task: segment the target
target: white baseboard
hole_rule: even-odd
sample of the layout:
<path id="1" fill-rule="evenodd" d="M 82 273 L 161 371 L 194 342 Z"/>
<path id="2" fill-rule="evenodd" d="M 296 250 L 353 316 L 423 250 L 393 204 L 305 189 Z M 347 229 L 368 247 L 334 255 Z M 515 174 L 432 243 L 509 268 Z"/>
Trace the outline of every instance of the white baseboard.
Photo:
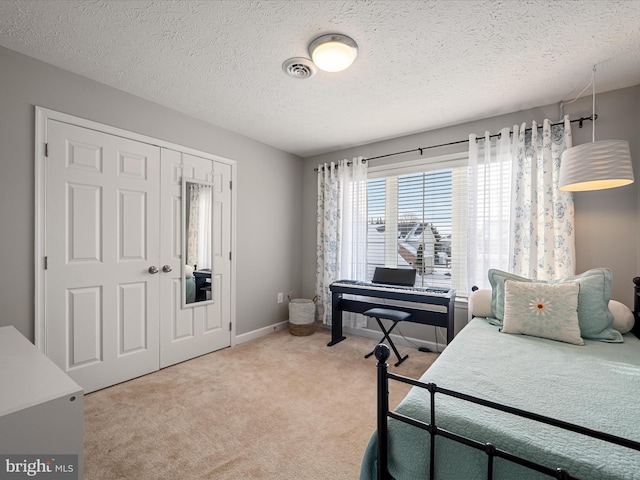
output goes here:
<path id="1" fill-rule="evenodd" d="M 256 330 L 240 335 L 235 336 L 235 344 L 237 345 L 251 341 L 282 330 L 288 328 L 288 321 L 284 321 Z"/>
<path id="2" fill-rule="evenodd" d="M 395 334 L 390 335 L 396 345 L 400 345 L 412 348 L 426 347 L 433 352 L 442 352 L 446 346 L 446 342 L 439 343 L 411 337 L 405 337 Z M 235 345 L 237 345 L 251 341 L 282 330 L 288 328 L 288 321 L 283 321 L 278 323 L 240 335 L 235 337 Z M 343 327 L 343 333 L 349 335 L 355 335 L 363 337 L 370 338 L 375 341 L 379 341 L 382 335 L 380 331 L 364 328 L 355 329 L 346 327 Z M 330 325 L 320 325 L 316 324 L 318 328 L 331 329 Z"/>

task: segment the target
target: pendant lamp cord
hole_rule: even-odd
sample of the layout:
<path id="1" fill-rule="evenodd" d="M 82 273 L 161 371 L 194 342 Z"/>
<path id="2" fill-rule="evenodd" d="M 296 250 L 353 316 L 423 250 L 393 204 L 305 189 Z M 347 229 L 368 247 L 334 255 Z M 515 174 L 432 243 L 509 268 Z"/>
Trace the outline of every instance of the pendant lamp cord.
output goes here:
<path id="1" fill-rule="evenodd" d="M 595 112 L 595 102 L 596 88 L 595 81 L 596 65 L 593 66 L 592 81 L 592 92 L 593 90 L 592 99 L 592 119 L 593 117 L 592 126 L 592 142 L 595 142 L 595 117 L 596 119 Z"/>

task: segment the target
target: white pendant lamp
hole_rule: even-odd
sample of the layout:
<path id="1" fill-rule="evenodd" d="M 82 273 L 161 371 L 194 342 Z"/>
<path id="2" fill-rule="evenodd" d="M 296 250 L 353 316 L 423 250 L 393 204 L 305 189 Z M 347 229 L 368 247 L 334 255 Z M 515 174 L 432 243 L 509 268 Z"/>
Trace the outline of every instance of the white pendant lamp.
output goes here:
<path id="1" fill-rule="evenodd" d="M 338 72 L 347 69 L 356 59 L 358 52 L 358 47 L 355 41 L 349 37 L 341 34 L 327 34 L 316 38 L 308 46 L 309 53 L 314 63 L 319 69 L 329 72 Z"/>
<path id="2" fill-rule="evenodd" d="M 595 141 L 595 65 L 592 78 L 593 90 L 592 142 L 567 149 L 562 153 L 559 180 L 559 189 L 565 191 L 588 191 L 605 189 L 623 186 L 633 183 L 634 178 L 628 141 L 619 140 Z"/>

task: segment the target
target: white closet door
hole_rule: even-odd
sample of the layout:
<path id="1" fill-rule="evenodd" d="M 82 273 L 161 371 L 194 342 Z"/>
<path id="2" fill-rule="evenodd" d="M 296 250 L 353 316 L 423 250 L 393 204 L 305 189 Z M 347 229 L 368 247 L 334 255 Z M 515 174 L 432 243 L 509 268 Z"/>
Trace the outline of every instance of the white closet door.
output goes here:
<path id="1" fill-rule="evenodd" d="M 46 243 L 47 268 L 45 272 L 46 354 L 88 392 L 154 371 L 159 368 L 159 303 L 160 273 L 150 273 L 150 269 L 161 268 L 159 257 L 159 181 L 160 149 L 151 145 L 48 119 L 47 126 L 49 151 L 46 168 Z"/>
<path id="2" fill-rule="evenodd" d="M 232 284 L 231 270 L 232 234 L 232 201 L 231 190 L 232 168 L 228 163 L 216 162 L 214 172 L 214 215 L 213 254 L 214 260 L 213 273 L 215 293 L 217 302 L 214 306 L 214 321 L 210 326 L 210 330 L 215 327 L 229 334 L 223 338 L 229 343 L 222 345 L 222 335 L 215 343 L 218 349 L 230 345 L 231 338 L 232 298 L 231 288 Z"/>
<path id="3" fill-rule="evenodd" d="M 171 271 L 161 273 L 160 311 L 161 315 L 160 348 L 160 366 L 164 367 L 229 346 L 231 342 L 230 321 L 230 275 L 219 272 L 218 252 L 226 248 L 227 265 L 230 246 L 229 240 L 222 246 L 223 238 L 230 238 L 230 227 L 231 207 L 228 182 L 226 186 L 219 184 L 218 177 L 225 174 L 229 166 L 211 160 L 167 149 L 162 149 L 161 197 L 162 201 L 161 240 L 161 258 Z M 191 304 L 183 309 L 183 295 L 182 222 L 182 176 L 192 179 L 214 182 L 214 230 L 213 239 L 214 265 L 212 275 L 212 294 L 215 303 Z M 227 191 L 228 199 L 224 205 L 218 204 L 219 191 Z M 220 164 L 222 174 L 217 173 Z"/>

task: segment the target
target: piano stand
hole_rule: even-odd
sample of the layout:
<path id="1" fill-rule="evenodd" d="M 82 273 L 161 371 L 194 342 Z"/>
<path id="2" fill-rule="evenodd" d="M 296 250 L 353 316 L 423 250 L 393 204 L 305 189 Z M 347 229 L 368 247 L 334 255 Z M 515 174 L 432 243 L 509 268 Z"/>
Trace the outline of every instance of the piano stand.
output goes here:
<path id="1" fill-rule="evenodd" d="M 332 340 L 326 345 L 328 346 L 332 346 L 346 339 L 346 337 L 340 334 L 336 336 L 333 335 L 333 326 L 332 329 Z M 342 330 L 341 327 L 340 330 Z"/>
<path id="2" fill-rule="evenodd" d="M 386 299 L 403 301 L 417 304 L 438 306 L 445 311 L 433 311 L 422 308 L 398 307 L 398 309 L 411 315 L 406 321 L 445 328 L 447 332 L 446 336 L 448 345 L 453 339 L 454 333 L 454 318 L 455 290 L 440 289 L 435 292 L 417 288 L 411 289 L 396 288 L 372 284 L 366 285 L 360 282 L 342 280 L 334 283 L 329 287 L 332 293 L 332 339 L 326 346 L 332 346 L 347 338 L 343 335 L 342 320 L 342 315 L 344 311 L 364 314 L 368 310 L 375 308 L 386 308 L 392 306 L 385 303 Z M 344 294 L 360 296 L 366 299 L 344 298 Z"/>
<path id="3" fill-rule="evenodd" d="M 383 343 L 385 339 L 386 339 L 399 361 L 393 365 L 398 366 L 407 359 L 409 355 L 406 355 L 401 358 L 400 354 L 389 335 L 400 321 L 406 321 L 411 315 L 402 311 L 383 308 L 374 308 L 362 313 L 366 316 L 375 318 L 380 328 L 384 335 L 382 339 L 377 343 Z M 391 327 L 387 330 L 381 320 L 381 318 L 388 319 L 393 321 Z M 374 349 L 364 357 L 367 358 L 374 354 L 375 349 Z"/>

